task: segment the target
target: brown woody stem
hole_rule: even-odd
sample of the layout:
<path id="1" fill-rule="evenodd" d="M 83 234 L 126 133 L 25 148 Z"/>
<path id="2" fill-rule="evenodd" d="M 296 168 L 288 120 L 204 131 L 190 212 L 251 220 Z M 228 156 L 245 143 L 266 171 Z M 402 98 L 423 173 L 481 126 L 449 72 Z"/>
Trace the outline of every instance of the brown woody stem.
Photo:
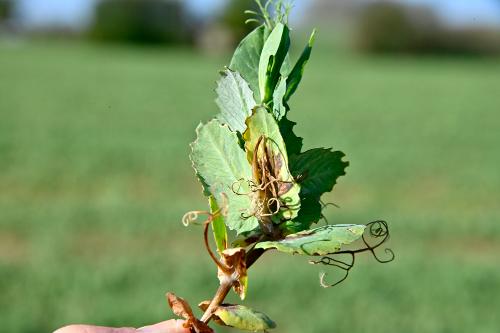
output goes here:
<path id="1" fill-rule="evenodd" d="M 225 298 L 233 286 L 236 281 L 231 275 L 227 274 L 225 279 L 221 283 L 216 293 L 212 299 L 208 307 L 204 313 L 200 320 L 206 323 L 210 321 L 213 315 L 216 310 L 223 302 Z M 246 260 L 246 264 L 247 268 L 254 264 L 262 255 L 266 251 L 262 249 L 252 249 L 247 253 Z"/>
<path id="2" fill-rule="evenodd" d="M 216 293 L 213 298 L 208 307 L 201 318 L 204 323 L 208 323 L 211 319 L 213 314 L 219 306 L 220 306 L 231 289 L 235 281 L 229 278 L 221 283 Z"/>

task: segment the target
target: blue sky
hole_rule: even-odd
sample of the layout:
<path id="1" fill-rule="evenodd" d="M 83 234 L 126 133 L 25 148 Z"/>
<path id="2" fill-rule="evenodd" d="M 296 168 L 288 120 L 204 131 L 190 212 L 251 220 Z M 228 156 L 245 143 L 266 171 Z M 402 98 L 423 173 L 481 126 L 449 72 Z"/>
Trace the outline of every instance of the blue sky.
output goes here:
<path id="1" fill-rule="evenodd" d="M 425 4 L 433 7 L 435 11 L 449 23 L 454 25 L 467 24 L 473 24 L 482 23 L 500 25 L 500 0 L 400 0 L 400 2 L 406 3 Z"/>
<path id="2" fill-rule="evenodd" d="M 20 5 L 23 20 L 29 24 L 36 25 L 51 23 L 78 25 L 84 25 L 91 16 L 93 4 L 96 0 L 17 0 Z M 452 24 L 475 24 L 479 22 L 483 22 L 500 25 L 500 0 L 398 0 L 401 2 L 421 4 L 427 4 L 433 7 L 439 15 Z M 185 0 L 192 11 L 198 14 L 208 14 L 216 12 L 222 7 L 226 0 Z M 301 8 L 309 0 L 295 0 L 297 7 Z M 302 10 L 296 10 L 295 13 L 300 13 Z"/>

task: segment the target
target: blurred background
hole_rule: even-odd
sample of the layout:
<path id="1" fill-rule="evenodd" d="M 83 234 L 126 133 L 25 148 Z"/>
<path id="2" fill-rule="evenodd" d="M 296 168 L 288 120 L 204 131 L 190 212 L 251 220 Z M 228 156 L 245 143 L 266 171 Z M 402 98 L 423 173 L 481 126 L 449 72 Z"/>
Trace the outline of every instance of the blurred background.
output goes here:
<path id="1" fill-rule="evenodd" d="M 190 142 L 195 138 L 195 126 L 217 114 L 213 91 L 219 70 L 228 64 L 233 47 L 253 26 L 244 26 L 243 10 L 254 6 L 251 0 L 101 0 L 0 0 L 0 331 L 14 333 L 49 332 L 70 322 L 122 326 L 140 326 L 172 317 L 163 294 L 171 290 L 195 304 L 211 297 L 217 286 L 216 273 L 202 245 L 202 230 L 198 227 L 184 228 L 179 221 L 186 211 L 207 208 L 188 158 Z M 500 203 L 500 0 L 410 0 L 404 1 L 298 0 L 292 18 L 294 56 L 298 55 L 313 27 L 318 27 L 317 42 L 301 88 L 292 101 L 290 118 L 298 123 L 297 133 L 305 138 L 305 147 L 326 146 L 344 151 L 352 165 L 326 200 L 340 205 L 327 211 L 329 223 L 365 223 L 380 218 L 388 220 L 393 234 L 389 245 L 397 254 L 396 261 L 383 266 L 367 256 L 358 261 L 346 282 L 328 291 L 319 287 L 318 273 L 325 268 L 308 265 L 306 258 L 269 253 L 250 271 L 248 305 L 268 313 L 279 325 L 275 332 L 423 333 L 448 332 L 494 333 L 500 331 Z"/>

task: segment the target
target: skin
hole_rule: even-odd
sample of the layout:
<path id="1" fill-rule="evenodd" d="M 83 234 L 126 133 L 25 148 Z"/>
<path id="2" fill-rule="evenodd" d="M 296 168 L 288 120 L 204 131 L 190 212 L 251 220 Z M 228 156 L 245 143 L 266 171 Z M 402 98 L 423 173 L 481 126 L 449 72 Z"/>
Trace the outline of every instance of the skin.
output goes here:
<path id="1" fill-rule="evenodd" d="M 148 326 L 143 327 L 138 329 L 132 328 L 116 328 L 95 326 L 85 325 L 71 325 L 58 329 L 53 333 L 190 333 L 190 330 L 183 327 L 184 321 L 180 320 L 169 320 L 160 323 Z"/>

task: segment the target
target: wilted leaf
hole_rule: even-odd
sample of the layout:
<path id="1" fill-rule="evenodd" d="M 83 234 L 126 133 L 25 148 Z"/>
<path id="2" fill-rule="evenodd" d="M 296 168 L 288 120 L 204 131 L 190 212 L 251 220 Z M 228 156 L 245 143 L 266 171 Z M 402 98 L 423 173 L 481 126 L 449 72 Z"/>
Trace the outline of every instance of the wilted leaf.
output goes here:
<path id="1" fill-rule="evenodd" d="M 225 216 L 225 223 L 231 230 L 235 230 L 239 233 L 252 230 L 258 227 L 258 222 L 256 218 L 252 216 L 247 218 L 242 217 L 242 214 L 247 214 L 251 206 L 251 198 L 247 195 L 241 195 L 233 191 L 234 183 L 239 182 L 241 192 L 250 192 L 247 183 L 239 181 L 242 179 L 248 180 L 252 178 L 251 168 L 247 160 L 244 152 L 239 145 L 239 140 L 236 133 L 231 131 L 227 125 L 223 125 L 215 119 L 204 125 L 199 125 L 197 129 L 197 140 L 191 145 L 192 149 L 191 158 L 195 170 L 204 185 L 209 187 L 204 191 L 212 194 L 216 200 L 219 207 L 227 203 L 227 216 Z"/>
<path id="2" fill-rule="evenodd" d="M 174 314 L 186 320 L 183 325 L 186 328 L 190 328 L 194 329 L 198 333 L 213 333 L 213 330 L 206 324 L 195 317 L 190 306 L 183 298 L 179 297 L 172 293 L 167 293 L 167 299 L 168 303 Z"/>
<path id="3" fill-rule="evenodd" d="M 222 112 L 216 116 L 221 122 L 226 124 L 234 131 L 238 131 L 241 133 L 246 129 L 245 120 L 251 115 L 252 111 L 256 104 L 251 90 L 247 82 L 243 79 L 239 73 L 226 68 L 226 70 L 221 73 L 222 77 L 219 81 L 216 89 L 217 95 L 216 102 Z"/>
<path id="4" fill-rule="evenodd" d="M 232 248 L 224 251 L 223 250 L 221 258 L 223 263 L 228 267 L 232 268 L 232 277 L 237 276 L 237 282 L 233 286 L 234 291 L 239 295 L 242 300 L 245 298 L 248 286 L 248 281 L 246 263 L 246 252 L 244 248 Z M 219 268 L 218 272 L 218 276 L 221 283 L 227 278 L 226 272 L 224 272 Z"/>
<path id="5" fill-rule="evenodd" d="M 250 162 L 253 162 L 253 158 L 254 150 L 260 138 L 265 137 L 274 156 L 273 164 L 276 174 L 272 176 L 281 182 L 281 189 L 279 195 L 280 200 L 286 204 L 281 210 L 277 216 L 278 219 L 291 219 L 296 216 L 300 207 L 300 199 L 299 197 L 300 187 L 293 179 L 288 168 L 288 158 L 286 148 L 277 123 L 273 116 L 263 107 L 255 109 L 253 115 L 247 119 L 247 129 L 243 135 L 247 152 L 247 157 Z M 262 159 L 264 154 L 264 150 L 261 146 L 256 158 Z"/>
<path id="6" fill-rule="evenodd" d="M 224 223 L 224 218 L 216 201 L 214 197 L 210 195 L 209 202 L 211 213 L 215 214 L 211 224 L 213 232 L 216 245 L 219 252 L 220 253 L 226 249 L 227 245 L 227 237 L 228 239 L 226 227 Z"/>
<path id="7" fill-rule="evenodd" d="M 300 182 L 301 186 L 301 197 L 309 197 L 319 199 L 323 193 L 330 192 L 340 176 L 345 175 L 345 169 L 350 163 L 341 160 L 346 155 L 339 151 L 333 151 L 329 149 L 318 148 L 309 150 L 298 155 L 295 155 L 290 158 L 290 168 L 295 179 L 302 178 Z"/>
<path id="8" fill-rule="evenodd" d="M 263 313 L 241 305 L 233 305 L 223 304 L 217 308 L 214 314 L 217 318 L 217 323 L 243 330 L 256 332 L 259 331 L 264 331 L 275 328 L 276 324 L 268 316 Z"/>
<path id="9" fill-rule="evenodd" d="M 254 94 L 255 100 L 260 101 L 261 99 L 259 87 L 258 69 L 261 55 L 264 44 L 269 32 L 269 30 L 263 25 L 254 30 L 241 41 L 232 58 L 229 68 L 240 73 L 240 74 L 249 85 Z"/>
<path id="10" fill-rule="evenodd" d="M 328 225 L 326 226 L 289 235 L 282 240 L 257 243 L 255 248 L 270 249 L 274 248 L 281 252 L 293 254 L 297 254 L 313 256 L 321 256 L 331 254 L 339 251 L 342 245 L 346 245 L 355 241 L 361 237 L 365 229 L 365 225 Z"/>
<path id="11" fill-rule="evenodd" d="M 301 55 L 296 64 L 290 73 L 287 79 L 287 90 L 284 98 L 285 104 L 295 92 L 302 78 L 305 67 L 310 57 L 315 37 L 315 32 L 314 30 L 310 37 L 308 44 Z"/>
<path id="12" fill-rule="evenodd" d="M 174 314 L 177 316 L 185 319 L 189 319 L 194 317 L 192 310 L 188 303 L 182 298 L 177 296 L 174 294 L 170 292 L 166 294 L 168 303 Z"/>
<path id="13" fill-rule="evenodd" d="M 284 142 L 282 138 L 276 121 L 273 116 L 269 113 L 265 107 L 257 107 L 253 112 L 252 116 L 247 119 L 247 129 L 243 134 L 243 138 L 245 141 L 245 148 L 247 152 L 247 160 L 251 163 L 253 159 L 254 149 L 261 136 L 264 136 L 270 140 L 273 144 L 274 150 L 275 150 L 284 157 L 286 164 L 288 164 L 288 159 Z"/>
<path id="14" fill-rule="evenodd" d="M 262 51 L 259 63 L 259 69 L 258 73 L 260 94 L 262 103 L 268 103 L 272 98 L 275 88 L 280 76 L 280 72 L 288 51 L 290 45 L 289 30 L 287 26 L 281 23 L 278 23 L 265 41 Z"/>

